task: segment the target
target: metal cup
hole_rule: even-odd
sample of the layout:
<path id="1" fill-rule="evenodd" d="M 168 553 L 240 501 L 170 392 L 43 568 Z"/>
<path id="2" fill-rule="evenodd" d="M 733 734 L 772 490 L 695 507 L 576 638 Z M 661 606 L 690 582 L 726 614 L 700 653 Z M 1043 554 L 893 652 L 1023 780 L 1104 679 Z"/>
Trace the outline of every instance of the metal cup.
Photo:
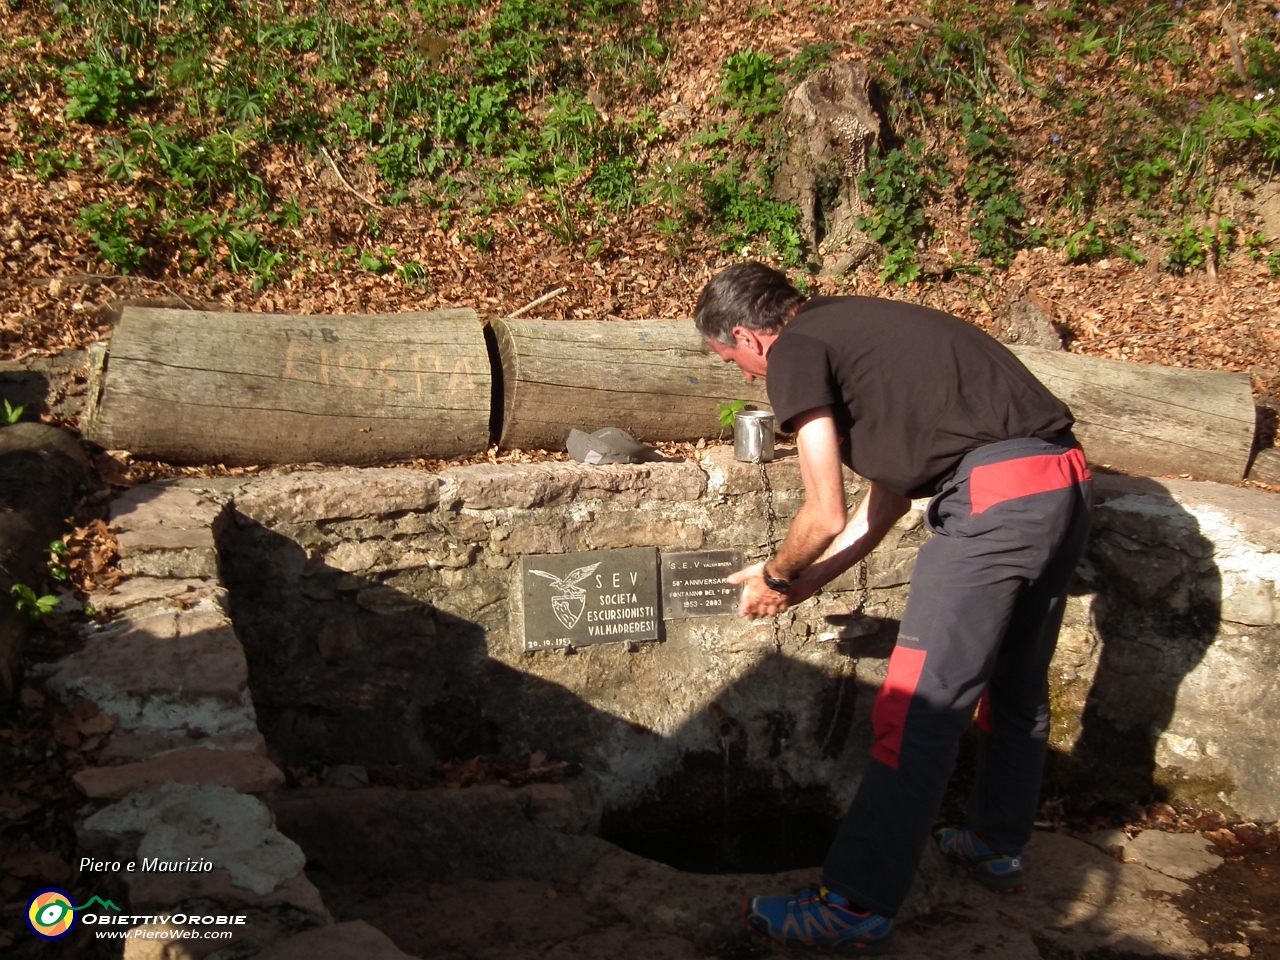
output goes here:
<path id="1" fill-rule="evenodd" d="M 759 410 L 742 410 L 734 414 L 734 452 L 736 460 L 750 462 L 759 461 L 771 461 L 774 457 L 775 416 L 771 412 Z"/>

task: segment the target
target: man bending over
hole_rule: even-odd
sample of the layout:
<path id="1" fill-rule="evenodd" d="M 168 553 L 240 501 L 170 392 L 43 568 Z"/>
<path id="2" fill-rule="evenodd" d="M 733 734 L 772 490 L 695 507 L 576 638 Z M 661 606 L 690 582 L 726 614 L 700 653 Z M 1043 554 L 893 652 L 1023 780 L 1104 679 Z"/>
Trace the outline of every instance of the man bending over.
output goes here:
<path id="1" fill-rule="evenodd" d="M 955 762 L 959 740 L 978 708 L 979 765 L 963 829 L 941 831 L 936 839 L 943 853 L 993 890 L 1014 891 L 1025 886 L 1020 855 L 1033 827 L 1049 722 L 1047 673 L 1061 623 L 1068 581 L 1084 549 L 1092 510 L 1091 477 L 1071 430 L 1073 415 L 1004 346 L 959 318 L 919 306 L 868 297 L 803 298 L 780 273 L 755 262 L 727 268 L 708 283 L 695 308 L 696 327 L 721 359 L 738 364 L 747 379 L 764 378 L 779 426 L 796 433 L 806 498 L 776 555 L 729 578 L 744 585 L 739 613 L 751 617 L 770 616 L 806 598 L 867 555 L 917 498 L 931 497 L 924 522 L 934 535 L 920 549 L 900 632 L 873 713 L 874 740 L 871 761 L 824 866 L 821 887 L 798 895 L 756 897 L 744 906 L 749 927 L 782 945 L 861 956 L 887 949 L 894 916 L 908 892 Z M 852 517 L 845 509 L 842 463 L 872 482 Z"/>

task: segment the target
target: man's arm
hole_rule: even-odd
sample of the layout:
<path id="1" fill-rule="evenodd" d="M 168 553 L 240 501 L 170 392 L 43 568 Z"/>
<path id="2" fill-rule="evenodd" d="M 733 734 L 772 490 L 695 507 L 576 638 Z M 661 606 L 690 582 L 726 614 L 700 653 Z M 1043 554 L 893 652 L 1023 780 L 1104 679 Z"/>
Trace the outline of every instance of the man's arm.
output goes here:
<path id="1" fill-rule="evenodd" d="M 910 509 L 911 501 L 873 482 L 846 526 L 818 559 L 794 579 L 787 600 L 792 604 L 802 601 L 868 555 L 902 516 Z"/>
<path id="2" fill-rule="evenodd" d="M 797 443 L 806 498 L 775 558 L 768 561 L 769 575 L 792 580 L 792 587 L 786 597 L 775 593 L 763 583 L 765 564 L 755 564 L 728 577 L 730 582 L 745 584 L 738 613 L 745 616 L 769 616 L 805 599 L 868 555 L 894 525 L 910 508 L 911 501 L 873 482 L 852 517 L 847 519 L 838 436 L 830 408 L 821 406 L 792 419 L 798 424 Z"/>

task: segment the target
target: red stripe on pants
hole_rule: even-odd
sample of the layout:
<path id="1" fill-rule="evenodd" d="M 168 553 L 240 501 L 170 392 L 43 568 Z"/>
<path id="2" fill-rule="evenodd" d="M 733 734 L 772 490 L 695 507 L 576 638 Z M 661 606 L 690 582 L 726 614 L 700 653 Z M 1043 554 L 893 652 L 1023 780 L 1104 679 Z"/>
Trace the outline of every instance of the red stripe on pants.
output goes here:
<path id="1" fill-rule="evenodd" d="M 977 724 L 980 730 L 986 733 L 990 733 L 994 732 L 994 725 L 991 716 L 991 710 L 988 687 L 983 693 L 979 702 L 977 714 Z"/>
<path id="2" fill-rule="evenodd" d="M 976 515 L 1001 502 L 1025 496 L 1067 488 L 1092 477 L 1080 448 L 1073 448 L 1064 453 L 1027 457 L 974 467 L 969 478 L 971 513 Z"/>
<path id="3" fill-rule="evenodd" d="M 875 741 L 872 751 L 872 758 L 896 769 L 909 705 L 915 692 L 926 657 L 926 651 L 896 646 L 891 656 L 886 679 L 880 690 L 873 708 L 872 718 Z"/>

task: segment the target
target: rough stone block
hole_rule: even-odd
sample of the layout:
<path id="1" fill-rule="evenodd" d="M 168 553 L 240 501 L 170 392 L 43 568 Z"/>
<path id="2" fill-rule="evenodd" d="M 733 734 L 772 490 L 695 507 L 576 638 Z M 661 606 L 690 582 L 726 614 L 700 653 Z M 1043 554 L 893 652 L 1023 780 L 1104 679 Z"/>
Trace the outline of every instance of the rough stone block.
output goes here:
<path id="1" fill-rule="evenodd" d="M 196 943 L 177 938 L 181 936 L 180 929 L 166 922 L 165 924 L 144 924 L 129 929 L 129 937 L 125 940 L 122 956 L 123 960 L 199 960 L 199 954 L 195 951 Z"/>
<path id="2" fill-rule="evenodd" d="M 94 609 L 108 613 L 116 613 L 142 605 L 162 601 L 173 601 L 174 608 L 187 608 L 202 600 L 212 600 L 223 606 L 226 596 L 226 590 L 214 581 L 203 579 L 174 579 L 134 576 L 118 584 L 112 591 L 93 594 L 89 600 Z"/>
<path id="3" fill-rule="evenodd" d="M 341 571 L 351 573 L 359 573 L 391 562 L 395 559 L 396 545 L 388 541 L 377 540 L 344 541 L 335 545 L 325 554 L 325 561 L 327 565 Z"/>
<path id="4" fill-rule="evenodd" d="M 1215 845 L 1198 834 L 1177 834 L 1156 830 L 1144 830 L 1123 847 L 1123 858 L 1128 862 L 1136 862 L 1170 877 L 1186 881 L 1211 871 L 1221 865 L 1223 858 L 1221 853 Z"/>
<path id="5" fill-rule="evenodd" d="M 221 505 L 200 495 L 196 491 L 176 486 L 172 481 L 139 486 L 127 491 L 111 503 L 109 524 L 114 531 L 127 532 L 159 527 L 171 529 L 196 530 L 210 527 L 223 509 Z"/>
<path id="6" fill-rule="evenodd" d="M 227 871 L 233 887 L 264 897 L 301 873 L 306 859 L 297 845 L 275 829 L 271 813 L 263 802 L 223 786 L 170 784 L 150 793 L 132 795 L 86 818 L 84 832 L 121 839 L 140 835 L 136 859 L 170 862 L 204 859 Z M 127 882 L 131 877 L 126 871 L 123 876 Z"/>
<path id="7" fill-rule="evenodd" d="M 194 746 L 224 751 L 239 751 L 266 757 L 266 742 L 257 729 L 198 738 L 193 736 L 193 731 L 182 729 L 173 730 L 149 728 L 127 730 L 117 729 L 99 755 L 99 762 L 105 764 L 120 761 L 134 761 L 150 759 L 175 750 L 185 750 Z"/>
<path id="8" fill-rule="evenodd" d="M 533 555 L 566 553 L 578 550 L 580 523 L 568 521 L 521 525 L 510 531 L 509 535 L 499 543 L 498 547 L 501 552 L 510 555 Z"/>
<path id="9" fill-rule="evenodd" d="M 192 747 L 173 751 L 151 759 L 114 766 L 85 768 L 71 777 L 77 788 L 88 797 L 96 799 L 106 798 L 119 799 L 133 793 L 151 790 L 168 782 L 225 786 L 242 793 L 260 793 L 284 784 L 284 777 L 281 771 L 264 756 L 244 751 L 226 751 L 201 747 Z"/>
<path id="10" fill-rule="evenodd" d="M 593 549 L 617 549 L 642 546 L 669 547 L 684 550 L 698 550 L 703 544 L 705 535 L 702 529 L 692 523 L 681 520 L 646 520 L 633 516 L 602 518 L 590 525 L 587 531 L 587 543 Z"/>
<path id="11" fill-rule="evenodd" d="M 303 872 L 286 880 L 275 889 L 265 894 L 256 894 L 233 882 L 231 873 L 228 869 L 216 868 L 206 873 L 140 873 L 126 878 L 129 888 L 131 906 L 135 909 L 171 907 L 192 900 L 211 900 L 217 903 L 233 903 L 262 908 L 276 906 L 292 907 L 327 923 L 331 919 L 319 892 Z"/>
<path id="12" fill-rule="evenodd" d="M 218 576 L 217 553 L 211 529 L 207 527 L 191 529 L 162 526 L 153 526 L 123 532 L 117 537 L 121 559 L 120 567 L 126 574 L 166 578 L 214 578 Z"/>
<path id="13" fill-rule="evenodd" d="M 600 465 L 555 462 L 532 464 L 480 464 L 443 470 L 440 476 L 456 484 L 456 497 L 471 509 L 512 507 L 524 509 L 562 504 L 582 500 L 610 500 L 631 505 L 641 500 L 690 501 L 698 499 L 706 489 L 706 475 L 693 463 L 659 463 Z"/>
<path id="14" fill-rule="evenodd" d="M 90 640 L 81 650 L 62 660 L 48 685 L 66 703 L 85 696 L 103 713 L 115 714 L 122 728 L 192 729 L 211 734 L 256 729 L 247 689 L 247 666 L 243 649 L 222 611 L 197 608 L 177 614 L 161 614 L 123 625 L 123 630 L 108 630 Z"/>
<path id="15" fill-rule="evenodd" d="M 897 549 L 890 551 L 876 551 L 868 559 L 868 586 L 875 589 L 882 589 L 906 584 L 910 582 L 918 550 L 914 547 Z"/>
<path id="16" fill-rule="evenodd" d="M 1124 831 L 1119 829 L 1105 829 L 1088 834 L 1083 838 L 1086 842 L 1107 854 L 1123 859 L 1124 850 L 1130 842 L 1130 839 Z"/>
<path id="17" fill-rule="evenodd" d="M 350 468 L 316 473 L 299 473 L 253 481 L 236 497 L 235 506 L 241 515 L 265 525 L 381 516 L 402 511 L 424 511 L 433 508 L 439 501 L 440 480 L 435 475 L 408 469 L 371 468 L 363 469 Z"/>
<path id="18" fill-rule="evenodd" d="M 316 929 L 296 935 L 278 946 L 259 954 L 258 960 L 354 960 L 413 960 L 408 955 L 399 950 L 385 934 L 363 921 L 358 920 Z"/>
<path id="19" fill-rule="evenodd" d="M 709 477 L 709 492 L 723 496 L 758 493 L 761 489 L 758 464 L 736 460 L 732 444 L 707 448 L 699 464 Z M 790 492 L 801 493 L 804 488 L 797 451 L 793 446 L 778 446 L 775 451 L 775 459 L 764 464 L 771 488 L 777 493 Z M 844 467 L 846 494 L 850 507 L 867 487 L 867 482 L 851 471 Z"/>

